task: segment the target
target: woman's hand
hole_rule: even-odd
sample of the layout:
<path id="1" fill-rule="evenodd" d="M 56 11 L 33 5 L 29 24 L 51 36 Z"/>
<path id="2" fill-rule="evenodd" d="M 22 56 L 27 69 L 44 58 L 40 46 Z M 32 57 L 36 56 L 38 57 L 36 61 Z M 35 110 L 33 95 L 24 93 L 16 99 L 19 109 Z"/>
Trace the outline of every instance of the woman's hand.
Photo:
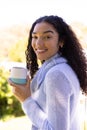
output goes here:
<path id="1" fill-rule="evenodd" d="M 27 77 L 27 83 L 23 85 L 16 84 L 11 81 L 11 79 L 8 80 L 8 82 L 12 87 L 12 91 L 16 98 L 21 102 L 22 102 L 26 99 L 31 96 L 30 87 L 30 80 L 28 75 Z"/>

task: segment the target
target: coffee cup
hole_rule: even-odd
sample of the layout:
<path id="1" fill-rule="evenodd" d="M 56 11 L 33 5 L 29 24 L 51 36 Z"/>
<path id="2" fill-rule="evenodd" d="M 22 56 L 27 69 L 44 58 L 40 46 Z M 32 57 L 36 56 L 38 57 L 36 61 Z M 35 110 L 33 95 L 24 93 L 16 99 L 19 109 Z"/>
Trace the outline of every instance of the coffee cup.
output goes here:
<path id="1" fill-rule="evenodd" d="M 12 81 L 13 82 L 17 84 L 26 84 L 27 73 L 27 69 L 22 67 L 12 67 L 10 75 L 10 77 Z"/>

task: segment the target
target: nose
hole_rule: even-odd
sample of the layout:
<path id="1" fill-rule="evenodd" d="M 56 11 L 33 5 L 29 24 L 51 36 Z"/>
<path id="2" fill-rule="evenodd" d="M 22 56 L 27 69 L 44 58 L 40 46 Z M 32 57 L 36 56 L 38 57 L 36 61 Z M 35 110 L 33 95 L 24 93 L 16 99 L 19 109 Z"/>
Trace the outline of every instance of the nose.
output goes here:
<path id="1" fill-rule="evenodd" d="M 39 46 L 40 46 L 44 43 L 43 42 L 42 38 L 38 38 L 36 41 L 36 45 Z"/>

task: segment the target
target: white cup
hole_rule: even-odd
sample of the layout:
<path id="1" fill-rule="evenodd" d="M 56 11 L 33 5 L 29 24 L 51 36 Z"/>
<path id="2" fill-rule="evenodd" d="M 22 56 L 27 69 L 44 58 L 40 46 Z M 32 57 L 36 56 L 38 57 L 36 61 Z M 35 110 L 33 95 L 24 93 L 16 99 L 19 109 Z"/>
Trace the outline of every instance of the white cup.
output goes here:
<path id="1" fill-rule="evenodd" d="M 17 84 L 26 84 L 27 70 L 26 68 L 20 67 L 13 67 L 11 70 L 10 79 L 11 77 L 12 82 L 16 83 Z"/>

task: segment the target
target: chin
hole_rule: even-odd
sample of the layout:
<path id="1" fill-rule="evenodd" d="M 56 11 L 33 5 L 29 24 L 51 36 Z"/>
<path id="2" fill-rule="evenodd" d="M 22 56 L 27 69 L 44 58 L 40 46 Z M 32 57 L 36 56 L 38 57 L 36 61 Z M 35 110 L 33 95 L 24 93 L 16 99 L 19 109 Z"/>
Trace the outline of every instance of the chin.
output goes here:
<path id="1" fill-rule="evenodd" d="M 44 55 L 45 56 L 37 56 L 37 57 L 40 61 L 44 61 L 49 59 L 51 56 L 48 56 L 48 57 Z"/>

